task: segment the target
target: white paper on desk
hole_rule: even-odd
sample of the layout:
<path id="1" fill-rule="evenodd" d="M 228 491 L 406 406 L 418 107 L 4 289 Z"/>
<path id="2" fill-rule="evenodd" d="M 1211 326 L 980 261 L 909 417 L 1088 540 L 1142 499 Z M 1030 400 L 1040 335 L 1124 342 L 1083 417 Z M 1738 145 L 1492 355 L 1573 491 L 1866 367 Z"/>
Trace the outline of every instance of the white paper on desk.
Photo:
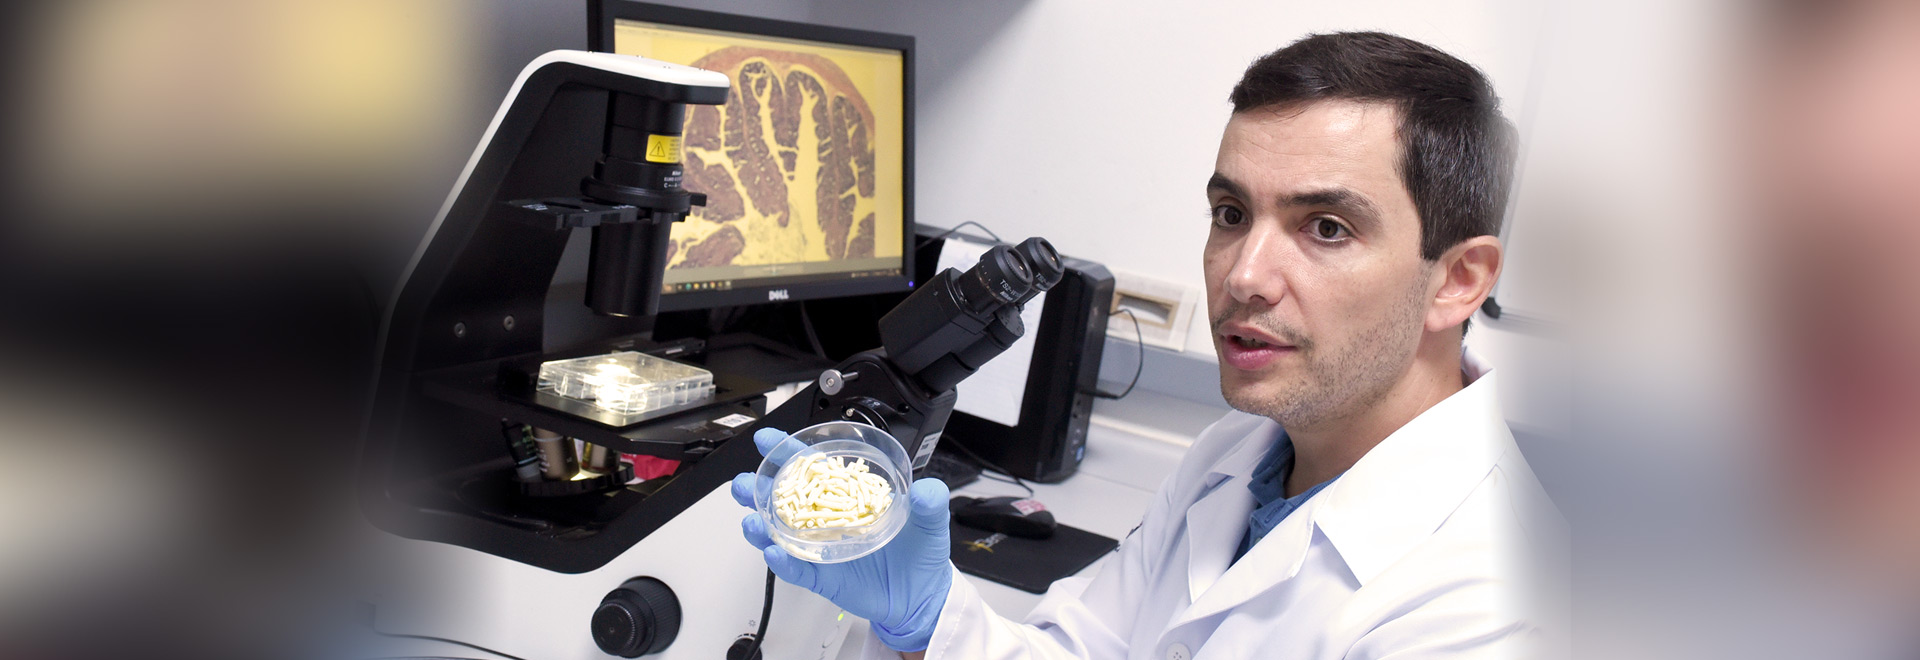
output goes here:
<path id="1" fill-rule="evenodd" d="M 1026 303 L 1020 316 L 1025 329 L 1024 335 L 1006 350 L 956 386 L 958 396 L 954 409 L 1007 426 L 1018 425 L 1037 333 L 1039 329 L 1045 296 L 1044 292 Z M 951 238 L 945 240 L 938 262 L 936 272 L 952 267 L 964 271 L 976 264 L 991 247 L 986 245 Z"/>

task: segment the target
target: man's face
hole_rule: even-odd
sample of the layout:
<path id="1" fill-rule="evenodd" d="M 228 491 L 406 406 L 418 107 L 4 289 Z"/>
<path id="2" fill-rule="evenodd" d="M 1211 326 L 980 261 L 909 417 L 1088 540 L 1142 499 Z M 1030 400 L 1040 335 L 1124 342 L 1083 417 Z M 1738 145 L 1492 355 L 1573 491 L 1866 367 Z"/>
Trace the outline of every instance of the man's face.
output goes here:
<path id="1" fill-rule="evenodd" d="M 1427 306 L 1431 265 L 1420 257 L 1420 224 L 1414 204 L 1399 176 L 1398 111 L 1386 104 L 1320 100 L 1299 106 L 1236 113 L 1227 126 L 1207 193 L 1213 219 L 1204 262 L 1214 343 L 1220 357 L 1223 395 L 1234 408 L 1276 419 L 1290 429 L 1303 430 L 1351 415 L 1378 400 L 1408 371 L 1420 342 Z"/>

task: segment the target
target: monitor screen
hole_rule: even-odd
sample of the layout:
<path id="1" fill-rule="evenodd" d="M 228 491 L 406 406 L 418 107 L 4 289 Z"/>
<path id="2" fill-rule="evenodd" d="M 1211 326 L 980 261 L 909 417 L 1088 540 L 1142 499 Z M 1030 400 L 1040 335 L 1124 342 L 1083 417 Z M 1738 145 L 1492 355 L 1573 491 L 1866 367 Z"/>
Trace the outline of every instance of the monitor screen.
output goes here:
<path id="1" fill-rule="evenodd" d="M 849 31 L 680 10 L 664 12 L 667 18 L 720 17 L 734 21 L 648 20 L 648 11 L 600 17 L 611 24 L 611 51 L 718 71 L 733 80 L 728 100 L 724 106 L 689 106 L 683 143 L 686 189 L 707 195 L 707 203 L 672 228 L 661 309 L 671 310 L 904 290 L 909 286 L 910 192 L 909 95 L 910 39 L 894 47 L 792 36 L 797 31 L 844 37 Z M 721 24 L 779 29 L 737 30 L 714 27 Z"/>

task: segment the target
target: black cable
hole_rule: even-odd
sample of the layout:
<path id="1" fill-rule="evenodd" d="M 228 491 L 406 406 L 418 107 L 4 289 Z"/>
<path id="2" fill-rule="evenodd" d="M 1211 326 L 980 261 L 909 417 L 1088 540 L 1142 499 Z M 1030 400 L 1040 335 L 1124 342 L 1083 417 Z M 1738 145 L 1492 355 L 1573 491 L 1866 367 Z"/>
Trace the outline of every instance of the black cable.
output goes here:
<path id="1" fill-rule="evenodd" d="M 943 239 L 955 233 L 960 229 L 970 225 L 979 229 L 998 242 L 1006 242 L 991 230 L 975 221 L 970 220 L 961 223 L 936 235 L 920 240 L 916 245 L 916 249 L 927 244 L 937 240 Z"/>
<path id="2" fill-rule="evenodd" d="M 817 334 L 809 315 L 805 301 L 796 303 L 799 307 L 802 324 L 805 334 L 817 356 L 823 359 L 829 359 Z"/>
<path id="3" fill-rule="evenodd" d="M 520 657 L 475 644 L 457 640 L 427 635 L 400 633 L 391 633 L 374 630 L 372 631 L 376 634 L 388 637 L 415 639 L 440 642 L 466 647 L 511 660 L 527 660 Z"/>
<path id="4" fill-rule="evenodd" d="M 980 473 L 979 477 L 992 481 L 1014 485 L 1024 488 L 1028 491 L 1029 496 L 1033 495 L 1030 487 L 1016 477 L 1009 475 L 996 474 L 995 470 L 987 470 L 983 469 Z"/>
<path id="5" fill-rule="evenodd" d="M 768 629 L 776 581 L 776 574 L 770 568 L 767 572 L 765 592 L 763 607 L 757 631 L 754 636 L 754 640 L 739 660 L 755 660 L 761 646 L 765 639 Z"/>
<path id="6" fill-rule="evenodd" d="M 1109 315 L 1124 313 L 1132 320 L 1139 357 L 1137 361 L 1135 374 L 1129 384 L 1122 392 L 1115 394 L 1102 391 L 1096 389 L 1095 394 L 1098 398 L 1113 399 L 1119 399 L 1129 395 L 1139 381 L 1144 365 L 1144 345 L 1139 322 L 1133 311 L 1124 307 Z"/>
<path id="7" fill-rule="evenodd" d="M 947 443 L 984 468 L 996 471 L 1006 476 L 1011 482 L 1004 479 L 994 478 L 994 480 L 1013 484 L 1022 488 L 1027 493 L 1028 497 L 1034 496 L 1034 490 L 1023 480 L 1005 468 L 983 458 L 966 447 L 955 438 L 947 437 Z M 981 476 L 992 478 L 984 470 Z"/>

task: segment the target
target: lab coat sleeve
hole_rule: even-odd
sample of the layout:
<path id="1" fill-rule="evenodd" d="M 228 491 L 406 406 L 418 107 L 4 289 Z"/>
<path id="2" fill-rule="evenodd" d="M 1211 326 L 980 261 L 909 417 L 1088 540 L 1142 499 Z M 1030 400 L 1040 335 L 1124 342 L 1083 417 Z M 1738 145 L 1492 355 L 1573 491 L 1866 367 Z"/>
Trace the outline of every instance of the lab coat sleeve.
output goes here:
<path id="1" fill-rule="evenodd" d="M 1149 508 L 1140 527 L 1123 540 L 1115 554 L 1108 557 L 1091 580 L 1069 578 L 1058 581 L 1023 622 L 997 615 L 981 598 L 969 578 L 955 570 L 952 588 L 940 615 L 926 655 L 927 660 L 961 659 L 1004 660 L 1106 659 L 1127 657 L 1128 632 L 1149 589 L 1155 567 L 1164 565 L 1166 539 L 1178 520 L 1171 515 L 1172 477 Z M 869 632 L 862 660 L 896 660 L 899 656 L 887 649 Z"/>
<path id="2" fill-rule="evenodd" d="M 1523 605 L 1514 596 L 1515 577 L 1467 571 L 1436 571 L 1436 575 L 1451 576 L 1426 582 L 1422 589 L 1397 596 L 1403 603 L 1396 614 L 1374 625 L 1345 653 L 1346 660 L 1529 660 L 1557 655 L 1542 633 L 1542 613 Z M 1456 551 L 1459 561 L 1474 561 L 1474 556 Z"/>
<path id="3" fill-rule="evenodd" d="M 1530 660 L 1544 657 L 1545 645 L 1538 629 L 1522 620 L 1496 616 L 1463 598 L 1443 597 L 1420 605 L 1403 615 L 1380 625 L 1360 639 L 1344 656 L 1349 660 Z"/>
<path id="4" fill-rule="evenodd" d="M 1021 622 L 997 615 L 980 597 L 970 580 L 956 570 L 950 590 L 925 657 L 929 660 L 952 658 L 1011 659 L 1059 659 L 1116 658 L 1125 656 L 1124 642 L 1075 595 L 1069 595 L 1071 578 L 1055 584 L 1027 622 Z M 885 646 L 868 630 L 861 660 L 898 660 L 901 656 Z M 1046 609 L 1056 610 L 1054 620 L 1040 619 L 1039 614 Z"/>

